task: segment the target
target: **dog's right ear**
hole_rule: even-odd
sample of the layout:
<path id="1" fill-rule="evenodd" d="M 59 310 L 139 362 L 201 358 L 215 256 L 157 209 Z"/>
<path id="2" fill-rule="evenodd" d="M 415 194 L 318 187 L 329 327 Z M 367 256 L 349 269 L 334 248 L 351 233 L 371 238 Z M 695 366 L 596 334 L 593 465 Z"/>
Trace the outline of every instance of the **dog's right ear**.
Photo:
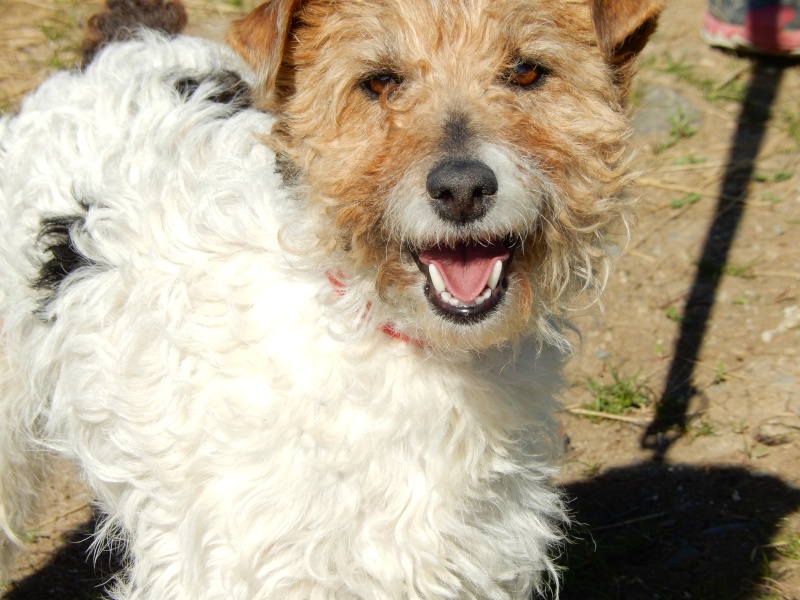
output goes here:
<path id="1" fill-rule="evenodd" d="M 261 83 L 261 93 L 269 97 L 274 89 L 295 15 L 303 0 L 269 0 L 256 8 L 245 17 L 233 23 L 227 35 L 227 42 L 257 74 Z"/>
<path id="2" fill-rule="evenodd" d="M 591 0 L 590 7 L 598 45 L 614 72 L 614 76 L 622 99 L 627 97 L 633 72 L 634 59 L 644 47 L 656 28 L 658 19 L 666 0 Z"/>
<path id="3" fill-rule="evenodd" d="M 650 36 L 655 30 L 658 18 L 665 4 L 665 0 L 591 0 L 591 11 L 599 46 L 610 62 L 616 65 L 622 65 L 628 62 L 642 50 Z"/>

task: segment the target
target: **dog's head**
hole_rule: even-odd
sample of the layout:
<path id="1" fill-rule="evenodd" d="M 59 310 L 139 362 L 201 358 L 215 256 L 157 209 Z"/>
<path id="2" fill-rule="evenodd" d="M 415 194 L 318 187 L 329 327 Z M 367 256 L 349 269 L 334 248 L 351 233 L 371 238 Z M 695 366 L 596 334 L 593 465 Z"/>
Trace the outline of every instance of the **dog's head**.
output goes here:
<path id="1" fill-rule="evenodd" d="M 554 339 L 553 318 L 577 291 L 602 288 L 605 276 L 607 235 L 624 220 L 627 205 L 619 197 L 627 175 L 624 145 L 629 132 L 625 104 L 633 60 L 654 29 L 662 0 L 271 0 L 234 24 L 228 42 L 261 76 L 260 104 L 279 116 L 273 142 L 296 185 L 301 186 L 318 227 L 318 242 L 353 288 L 374 290 L 371 313 L 412 337 L 425 339 L 434 346 L 487 347 L 526 333 Z"/>

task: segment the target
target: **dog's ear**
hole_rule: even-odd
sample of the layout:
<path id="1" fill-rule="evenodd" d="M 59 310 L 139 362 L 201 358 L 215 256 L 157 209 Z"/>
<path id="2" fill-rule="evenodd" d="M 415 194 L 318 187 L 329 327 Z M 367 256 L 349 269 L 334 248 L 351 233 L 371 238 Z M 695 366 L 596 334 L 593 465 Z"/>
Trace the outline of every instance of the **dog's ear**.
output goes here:
<path id="1" fill-rule="evenodd" d="M 651 34 L 655 31 L 658 17 L 666 0 L 591 0 L 591 10 L 593 22 L 599 46 L 609 62 L 618 69 L 624 69 L 644 47 Z"/>
<path id="2" fill-rule="evenodd" d="M 276 82 L 294 17 L 303 0 L 269 0 L 256 8 L 245 17 L 234 22 L 227 35 L 227 42 L 255 71 L 259 77 L 262 87 L 261 92 L 267 96 L 271 94 Z"/>

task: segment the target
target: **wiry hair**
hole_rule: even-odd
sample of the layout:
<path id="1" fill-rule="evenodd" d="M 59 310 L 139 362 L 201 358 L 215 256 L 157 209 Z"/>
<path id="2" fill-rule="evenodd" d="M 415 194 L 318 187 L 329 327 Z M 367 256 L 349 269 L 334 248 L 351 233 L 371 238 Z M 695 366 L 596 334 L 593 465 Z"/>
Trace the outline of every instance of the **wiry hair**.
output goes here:
<path id="1" fill-rule="evenodd" d="M 595 32 L 587 5 L 552 0 L 437 3 L 376 3 L 373 13 L 348 0 L 301 3 L 291 20 L 288 47 L 269 86 L 260 90 L 260 105 L 276 110 L 280 120 L 267 142 L 290 164 L 298 195 L 307 199 L 310 218 L 318 224 L 312 260 L 336 255 L 340 262 L 338 269 L 357 280 L 369 277 L 379 299 L 392 307 L 378 318 L 398 318 L 396 305 L 411 306 L 403 299 L 419 287 L 419 273 L 407 251 L 425 244 L 446 244 L 465 237 L 479 241 L 505 234 L 520 242 L 514 261 L 512 295 L 484 334 L 433 321 L 424 303 L 404 315 L 411 327 L 424 322 L 422 337 L 436 337 L 436 346 L 488 346 L 525 332 L 548 342 L 564 342 L 552 324 L 579 292 L 597 296 L 604 286 L 609 266 L 606 250 L 609 238 L 625 230 L 629 209 L 624 190 L 628 182 L 626 148 L 629 131 L 626 102 L 629 56 L 612 64 L 595 41 Z M 494 212 L 471 229 L 444 224 L 431 213 L 424 181 L 436 158 L 447 154 L 444 130 L 457 114 L 474 145 L 493 152 L 506 166 Z M 501 73 L 521 54 L 533 56 L 546 68 L 547 78 L 538 88 L 526 91 L 503 85 Z M 404 81 L 392 96 L 371 101 L 358 84 L 372 72 L 396 73 Z M 512 204 L 503 194 L 509 187 L 523 191 Z M 517 212 L 503 222 L 499 212 Z"/>
<path id="2" fill-rule="evenodd" d="M 251 599 L 524 600 L 559 583 L 553 555 L 568 517 L 560 494 L 548 483 L 562 448 L 555 420 L 565 348 L 562 311 L 577 294 L 601 289 L 607 272 L 606 236 L 625 221 L 628 123 L 624 102 L 632 58 L 652 29 L 658 0 L 592 0 L 590 4 L 555 0 L 270 0 L 233 26 L 229 49 L 201 40 L 141 32 L 100 52 L 84 70 L 56 74 L 27 99 L 17 115 L 0 118 L 0 530 L 0 580 L 42 484 L 47 447 L 78 464 L 103 513 L 94 547 L 120 546 L 128 558 L 111 594 L 115 600 Z M 478 209 L 448 213 L 428 180 L 444 165 L 469 163 L 483 172 Z M 141 10 L 163 22 L 171 1 L 129 0 L 108 5 Z M 435 262 L 448 266 L 461 296 L 445 307 Z M 481 285 L 487 302 L 456 306 Z"/>

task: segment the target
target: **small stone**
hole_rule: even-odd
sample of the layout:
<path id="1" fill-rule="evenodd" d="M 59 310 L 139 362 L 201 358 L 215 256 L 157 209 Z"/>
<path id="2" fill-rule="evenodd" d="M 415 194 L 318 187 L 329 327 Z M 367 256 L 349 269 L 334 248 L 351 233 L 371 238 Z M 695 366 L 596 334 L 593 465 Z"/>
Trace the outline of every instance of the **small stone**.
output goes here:
<path id="1" fill-rule="evenodd" d="M 682 115 L 683 121 L 695 128 L 699 127 L 702 121 L 701 113 L 682 95 L 674 89 L 664 86 L 653 86 L 645 94 L 641 102 L 640 107 L 635 113 L 633 118 L 636 135 L 645 137 L 658 134 L 669 134 L 674 126 L 670 119 L 675 119 L 676 115 Z"/>

